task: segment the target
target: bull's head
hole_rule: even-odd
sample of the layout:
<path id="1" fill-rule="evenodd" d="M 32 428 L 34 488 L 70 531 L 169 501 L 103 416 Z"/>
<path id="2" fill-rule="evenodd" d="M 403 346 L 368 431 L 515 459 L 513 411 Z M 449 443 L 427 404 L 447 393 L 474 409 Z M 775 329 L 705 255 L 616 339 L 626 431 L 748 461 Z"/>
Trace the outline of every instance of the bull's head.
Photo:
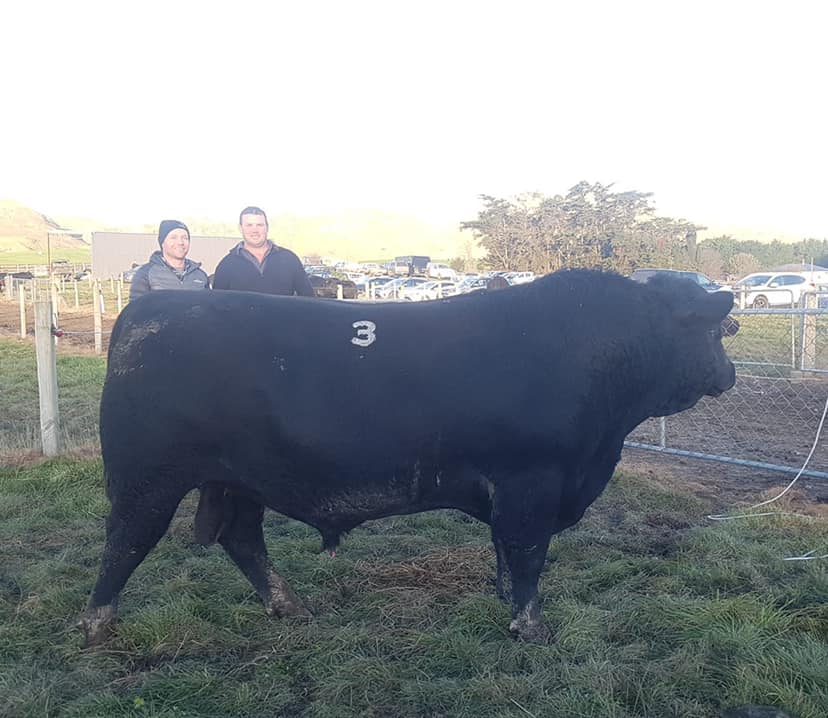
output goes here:
<path id="1" fill-rule="evenodd" d="M 668 340 L 673 347 L 672 357 L 673 367 L 666 368 L 665 376 L 672 377 L 670 390 L 657 415 L 673 414 L 691 407 L 704 395 L 717 397 L 735 385 L 735 367 L 726 354 L 722 342 L 723 335 L 733 335 L 739 326 L 726 316 L 733 306 L 733 295 L 729 292 L 708 293 L 689 280 L 672 280 L 661 284 L 660 291 L 669 292 L 667 302 L 672 314 L 669 331 L 671 335 Z"/>

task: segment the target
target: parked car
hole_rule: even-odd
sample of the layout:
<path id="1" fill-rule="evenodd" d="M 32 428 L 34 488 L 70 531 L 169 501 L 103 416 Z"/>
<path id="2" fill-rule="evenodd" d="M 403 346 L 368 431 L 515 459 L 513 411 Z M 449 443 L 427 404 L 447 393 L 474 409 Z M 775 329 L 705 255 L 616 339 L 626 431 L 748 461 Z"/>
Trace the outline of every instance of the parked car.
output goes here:
<path id="1" fill-rule="evenodd" d="M 376 294 L 377 298 L 386 299 L 398 298 L 402 289 L 413 287 L 428 281 L 427 279 L 420 277 L 401 277 L 388 282 L 383 285 L 377 290 Z"/>
<path id="2" fill-rule="evenodd" d="M 536 278 L 534 273 L 529 271 L 515 271 L 513 272 L 507 272 L 504 276 L 511 285 L 514 285 L 532 282 Z"/>
<path id="3" fill-rule="evenodd" d="M 816 291 L 818 286 L 813 283 L 807 274 L 791 272 L 757 272 L 746 276 L 726 288 L 733 292 L 738 306 L 755 308 L 782 307 L 798 306 L 803 292 Z"/>
<path id="4" fill-rule="evenodd" d="M 447 264 L 435 262 L 428 262 L 426 269 L 427 275 L 432 278 L 439 279 L 445 279 L 453 281 L 456 281 L 457 277 L 457 272 Z"/>
<path id="5" fill-rule="evenodd" d="M 446 297 L 453 296 L 458 293 L 457 286 L 454 282 L 444 281 L 429 281 L 400 291 L 399 297 L 411 301 L 418 301 L 431 300 Z"/>
<path id="6" fill-rule="evenodd" d="M 629 277 L 635 281 L 644 283 L 657 274 L 677 277 L 691 280 L 709 292 L 717 291 L 723 288 L 720 284 L 712 280 L 704 274 L 693 271 L 653 268 L 642 268 L 634 270 Z"/>
<path id="7" fill-rule="evenodd" d="M 341 285 L 344 299 L 355 299 L 357 295 L 357 289 L 356 285 L 353 281 L 329 276 L 325 277 L 319 275 L 311 274 L 308 277 L 317 297 L 328 298 L 338 298 L 338 286 Z"/>
<path id="8" fill-rule="evenodd" d="M 478 276 L 476 277 L 468 277 L 461 282 L 458 286 L 459 293 L 465 293 L 480 289 L 485 289 L 488 283 L 489 277 Z"/>
<path id="9" fill-rule="evenodd" d="M 385 284 L 393 280 L 393 277 L 383 276 L 374 277 L 370 276 L 366 276 L 361 280 L 355 282 L 357 286 L 358 291 L 364 294 L 368 298 L 373 298 L 371 293 L 373 292 L 375 297 L 379 288 Z"/>

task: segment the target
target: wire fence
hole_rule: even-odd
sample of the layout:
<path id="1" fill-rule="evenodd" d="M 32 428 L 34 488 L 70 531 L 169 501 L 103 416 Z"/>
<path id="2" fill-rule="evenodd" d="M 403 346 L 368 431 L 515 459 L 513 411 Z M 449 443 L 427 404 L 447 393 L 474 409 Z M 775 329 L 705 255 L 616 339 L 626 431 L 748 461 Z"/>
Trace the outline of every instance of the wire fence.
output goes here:
<path id="1" fill-rule="evenodd" d="M 725 338 L 726 350 L 738 369 L 735 387 L 717 399 L 704 398 L 692 409 L 667 418 L 647 420 L 628 437 L 627 445 L 671 455 L 686 455 L 793 473 L 799 470 L 811 450 L 819 421 L 828 397 L 828 292 L 807 295 L 797 307 L 733 310 L 740 327 L 735 336 Z M 75 288 L 70 286 L 57 294 L 58 314 L 52 325 L 63 332 L 56 340 L 61 442 L 64 447 L 98 447 L 98 405 L 105 369 L 103 354 L 92 364 L 80 361 L 78 355 L 106 351 L 110 329 L 117 315 L 117 280 L 102 282 L 100 287 L 87 281 L 79 310 L 63 308 L 68 298 L 73 304 Z M 4 384 L 18 386 L 0 401 L 0 450 L 10 447 L 33 451 L 41 449 L 37 381 L 32 350 L 21 361 L 29 366 L 27 379 L 7 378 L 0 372 Z M 819 478 L 828 478 L 828 439 L 818 443 L 804 474 Z M 112 308 L 100 315 L 100 328 L 96 331 L 92 314 L 96 295 Z M 28 288 L 29 295 L 49 296 L 54 287 L 40 280 Z M 0 302 L 0 309 L 13 307 L 15 302 Z M 22 410 L 14 405 L 17 401 L 30 408 Z M 96 335 L 100 338 L 101 350 L 95 348 Z"/>
<path id="2" fill-rule="evenodd" d="M 703 398 L 694 408 L 674 416 L 646 421 L 628 436 L 627 445 L 672 454 L 693 456 L 793 473 L 801 468 L 814 444 L 815 434 L 828 398 L 828 309 L 820 307 L 823 294 L 814 295 L 811 307 L 737 310 L 732 313 L 741 325 L 738 334 L 725 340 L 728 354 L 737 367 L 737 382 L 734 388 L 717 399 Z M 818 478 L 828 478 L 828 440 L 822 440 L 816 446 L 804 474 Z"/>

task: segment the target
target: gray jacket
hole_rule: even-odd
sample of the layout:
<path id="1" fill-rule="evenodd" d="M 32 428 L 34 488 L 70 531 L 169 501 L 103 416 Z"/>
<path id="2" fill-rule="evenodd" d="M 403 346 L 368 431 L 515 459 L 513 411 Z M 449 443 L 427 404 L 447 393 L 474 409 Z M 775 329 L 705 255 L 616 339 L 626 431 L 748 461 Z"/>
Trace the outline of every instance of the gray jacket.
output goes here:
<path id="1" fill-rule="evenodd" d="M 156 250 L 151 256 L 148 262 L 136 270 L 132 279 L 130 293 L 130 301 L 135 299 L 151 291 L 174 289 L 194 290 L 199 289 L 209 289 L 209 279 L 207 275 L 200 267 L 200 263 L 185 259 L 185 266 L 182 272 L 178 272 L 165 262 L 160 250 Z"/>

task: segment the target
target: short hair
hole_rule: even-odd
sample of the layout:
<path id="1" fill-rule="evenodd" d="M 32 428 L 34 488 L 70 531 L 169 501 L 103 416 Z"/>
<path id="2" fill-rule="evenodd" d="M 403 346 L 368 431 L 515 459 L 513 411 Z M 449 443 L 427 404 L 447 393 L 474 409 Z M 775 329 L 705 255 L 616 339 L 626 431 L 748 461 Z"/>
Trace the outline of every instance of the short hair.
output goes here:
<path id="1" fill-rule="evenodd" d="M 266 225 L 269 226 L 269 225 L 265 211 L 258 207 L 254 206 L 248 206 L 241 211 L 239 217 L 239 223 L 241 226 L 243 215 L 247 214 L 254 215 L 260 215 L 264 217 Z"/>

